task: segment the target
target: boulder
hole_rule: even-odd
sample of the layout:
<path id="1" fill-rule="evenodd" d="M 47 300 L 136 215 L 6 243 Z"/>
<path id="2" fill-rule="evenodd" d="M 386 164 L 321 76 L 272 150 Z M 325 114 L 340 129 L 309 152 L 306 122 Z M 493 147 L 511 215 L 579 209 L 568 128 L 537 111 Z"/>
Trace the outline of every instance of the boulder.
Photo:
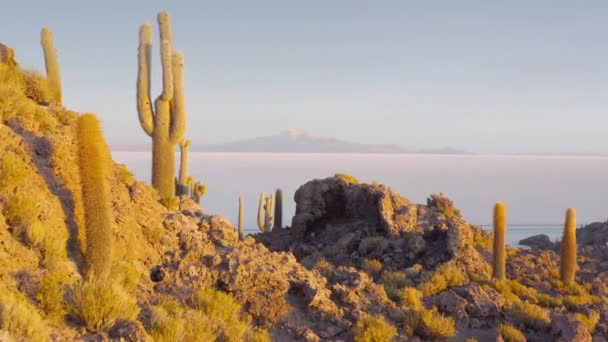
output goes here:
<path id="1" fill-rule="evenodd" d="M 554 245 L 554 244 L 547 235 L 543 234 L 538 234 L 540 235 L 536 235 L 520 240 L 519 243 L 521 245 L 526 246 L 537 249 L 551 249 Z"/>
<path id="2" fill-rule="evenodd" d="M 571 314 L 553 314 L 551 321 L 551 332 L 554 341 L 563 342 L 591 342 L 592 339 L 591 335 L 585 326 Z"/>

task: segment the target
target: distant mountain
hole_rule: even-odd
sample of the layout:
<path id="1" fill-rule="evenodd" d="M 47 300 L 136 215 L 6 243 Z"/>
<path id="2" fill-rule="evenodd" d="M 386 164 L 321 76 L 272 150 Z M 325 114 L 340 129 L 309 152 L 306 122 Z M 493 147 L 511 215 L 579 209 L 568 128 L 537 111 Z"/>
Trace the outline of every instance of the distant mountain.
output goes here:
<path id="1" fill-rule="evenodd" d="M 340 140 L 332 138 L 315 137 L 296 129 L 289 129 L 276 135 L 255 138 L 219 144 L 203 146 L 193 146 L 192 151 L 217 152 L 261 152 L 284 153 L 385 153 L 389 154 L 410 153 L 464 154 L 468 153 L 467 152 L 449 148 L 425 150 L 414 150 L 404 148 L 398 145 L 386 144 L 365 144 Z"/>

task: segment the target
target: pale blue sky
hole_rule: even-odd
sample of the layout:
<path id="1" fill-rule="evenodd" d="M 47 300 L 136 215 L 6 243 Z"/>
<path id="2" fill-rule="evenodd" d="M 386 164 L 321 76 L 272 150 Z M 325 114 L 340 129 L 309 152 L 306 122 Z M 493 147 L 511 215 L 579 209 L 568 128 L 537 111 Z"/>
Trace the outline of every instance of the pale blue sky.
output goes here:
<path id="1" fill-rule="evenodd" d="M 23 1 L 7 1 L 0 12 L 3 29 L 0 41 L 14 47 L 21 64 L 43 70 L 43 58 L 39 46 L 39 29 L 47 24 L 54 32 L 62 70 L 66 105 L 78 111 L 93 111 L 102 117 L 110 143 L 137 143 L 149 141 L 137 122 L 135 95 L 138 28 L 144 21 L 154 21 L 158 11 L 165 9 L 172 15 L 175 45 L 185 53 L 189 130 L 188 135 L 197 143 L 211 143 L 272 134 L 292 126 L 314 134 L 370 143 L 394 143 L 418 149 L 447 146 L 484 152 L 607 153 L 608 91 L 608 1 L 583 1 L 456 1 L 268 0 L 244 1 L 142 1 L 138 0 L 86 1 Z M 159 90 L 158 41 L 155 35 L 154 98 Z"/>

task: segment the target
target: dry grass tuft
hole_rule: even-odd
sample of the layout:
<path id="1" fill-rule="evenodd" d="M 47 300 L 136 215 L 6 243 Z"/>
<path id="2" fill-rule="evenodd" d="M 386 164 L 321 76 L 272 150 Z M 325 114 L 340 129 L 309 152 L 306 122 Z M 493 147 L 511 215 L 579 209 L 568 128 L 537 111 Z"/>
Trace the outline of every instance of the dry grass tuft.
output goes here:
<path id="1" fill-rule="evenodd" d="M 68 312 L 79 322 L 85 326 L 89 331 L 96 332 L 104 332 L 111 328 L 118 320 L 126 321 L 130 321 L 136 318 L 139 312 L 139 308 L 135 299 L 128 295 L 122 288 L 107 282 L 102 282 L 91 280 L 75 287 L 70 297 L 66 303 Z"/>
<path id="2" fill-rule="evenodd" d="M 372 316 L 368 315 L 360 319 L 355 325 L 353 330 L 354 334 L 354 341 L 357 342 L 391 341 L 397 334 L 397 329 L 391 324 L 387 322 L 383 316 L 377 315 Z"/>

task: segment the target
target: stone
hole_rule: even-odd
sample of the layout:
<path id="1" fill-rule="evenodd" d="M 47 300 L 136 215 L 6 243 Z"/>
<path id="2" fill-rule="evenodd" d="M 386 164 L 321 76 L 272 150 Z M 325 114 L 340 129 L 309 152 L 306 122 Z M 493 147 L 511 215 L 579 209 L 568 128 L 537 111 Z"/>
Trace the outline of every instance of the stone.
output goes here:
<path id="1" fill-rule="evenodd" d="M 553 247 L 554 245 L 553 243 L 547 235 L 543 234 L 538 234 L 540 235 L 536 235 L 520 240 L 519 243 L 520 245 L 527 246 L 532 248 L 541 249 L 549 249 Z"/>
<path id="2" fill-rule="evenodd" d="M 591 335 L 584 325 L 571 314 L 553 314 L 551 321 L 551 333 L 555 341 L 562 342 L 591 342 L 592 339 Z"/>

